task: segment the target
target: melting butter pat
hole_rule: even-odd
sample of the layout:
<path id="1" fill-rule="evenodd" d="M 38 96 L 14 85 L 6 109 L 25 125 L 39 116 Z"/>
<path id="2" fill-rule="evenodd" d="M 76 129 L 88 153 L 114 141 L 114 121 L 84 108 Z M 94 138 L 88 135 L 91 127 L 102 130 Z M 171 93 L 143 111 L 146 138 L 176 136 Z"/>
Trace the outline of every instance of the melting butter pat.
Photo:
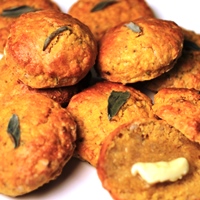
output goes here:
<path id="1" fill-rule="evenodd" d="M 161 161 L 159 162 L 139 162 L 134 164 L 131 169 L 131 173 L 134 175 L 138 174 L 149 184 L 154 184 L 160 182 L 170 181 L 173 182 L 181 178 L 188 173 L 189 169 L 189 164 L 186 158 L 181 157 L 176 159 L 175 159 L 168 162 Z"/>

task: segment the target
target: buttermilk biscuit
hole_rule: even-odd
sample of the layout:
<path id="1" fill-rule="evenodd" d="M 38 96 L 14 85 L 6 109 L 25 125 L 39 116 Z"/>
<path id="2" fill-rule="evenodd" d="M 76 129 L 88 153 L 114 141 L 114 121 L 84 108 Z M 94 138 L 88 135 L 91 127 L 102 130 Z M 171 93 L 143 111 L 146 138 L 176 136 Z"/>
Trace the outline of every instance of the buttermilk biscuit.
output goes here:
<path id="1" fill-rule="evenodd" d="M 200 95 L 199 91 L 192 89 L 185 89 L 168 88 L 164 89 L 161 89 L 154 97 L 154 104 L 153 109 L 156 115 L 165 121 L 179 130 L 188 138 L 192 141 L 199 142 L 200 144 Z"/>
<path id="2" fill-rule="evenodd" d="M 171 70 L 165 73 L 164 73 L 158 77 L 149 81 L 148 81 L 144 84 L 146 88 L 152 91 L 156 92 L 163 88 L 184 88 L 200 90 L 200 53 L 195 51 L 187 51 L 186 53 L 184 50 L 181 56 L 178 60 L 177 62 Z"/>
<path id="3" fill-rule="evenodd" d="M 88 27 L 76 19 L 67 14 L 66 14 L 52 10 L 47 10 L 43 11 L 31 12 L 22 15 L 13 23 L 10 30 L 10 34 L 7 41 L 5 49 L 5 57 L 7 65 L 12 66 L 17 77 L 25 84 L 33 88 L 44 88 L 65 86 L 74 85 L 84 78 L 94 64 L 95 62 L 97 51 L 97 44 L 91 32 Z"/>
<path id="4" fill-rule="evenodd" d="M 74 118 L 77 123 L 78 127 L 78 132 L 77 147 L 75 151 L 75 155 L 84 160 L 88 162 L 94 166 L 96 166 L 97 161 L 102 142 L 107 135 L 117 127 L 123 123 L 130 121 L 132 119 L 145 118 L 150 117 L 154 117 L 151 107 L 152 103 L 149 97 L 139 91 L 127 86 L 120 84 L 108 82 L 100 82 L 73 96 L 68 104 L 67 108 Z M 121 102 L 122 104 L 114 115 L 111 114 Z M 108 103 L 110 98 L 112 98 L 112 103 Z"/>
<path id="5" fill-rule="evenodd" d="M 0 125 L 0 193 L 9 196 L 18 196 L 32 191 L 54 179 L 61 173 L 62 169 L 71 157 L 75 148 L 76 130 L 76 124 L 68 111 L 52 100 L 51 99 L 39 94 L 34 94 L 26 93 L 28 94 L 14 95 L 12 96 L 8 95 L 1 98 L 0 105 L 0 114 L 1 118 Z"/>
<path id="6" fill-rule="evenodd" d="M 35 1 L 29 0 L 8 0 L 10 1 L 4 0 L 0 0 L 0 6 L 1 4 L 0 11 L 0 53 L 3 53 L 3 50 L 5 46 L 7 38 L 9 34 L 10 25 L 23 13 L 29 12 L 33 12 L 37 10 L 51 9 L 60 10 L 58 6 L 53 2 L 49 0 L 33 0 Z"/>
<path id="7" fill-rule="evenodd" d="M 115 130 L 107 137 L 102 146 L 97 167 L 97 171 L 100 179 L 105 189 L 107 189 L 115 200 L 156 200 L 160 199 L 165 200 L 181 200 L 185 199 L 195 200 L 200 199 L 200 188 L 198 185 L 200 177 L 199 169 L 200 167 L 200 161 L 199 157 L 200 153 L 200 148 L 199 144 L 190 141 L 179 131 L 162 120 L 139 120 L 123 125 Z M 162 161 L 167 162 L 181 157 L 187 159 L 189 166 L 189 170 L 187 174 L 180 179 L 174 182 L 160 182 L 150 185 L 138 175 L 140 174 L 134 175 L 131 172 L 132 165 L 138 162 L 158 162 Z"/>
<path id="8" fill-rule="evenodd" d="M 52 99 L 60 104 L 60 105 L 65 106 L 67 105 L 72 96 L 80 91 L 82 87 L 81 82 L 75 85 L 71 86 L 62 87 L 56 88 L 36 89 L 32 88 L 31 87 L 26 85 L 16 77 L 14 72 L 12 68 L 11 68 L 5 64 L 5 59 L 3 58 L 0 62 L 0 71 L 1 69 L 0 78 L 0 86 L 1 84 L 0 91 L 0 98 L 6 94 L 13 95 L 25 93 L 40 93 Z"/>
<path id="9" fill-rule="evenodd" d="M 144 0 L 130 0 L 112 1 L 106 0 L 108 1 L 96 0 L 79 0 L 71 6 L 68 13 L 74 17 L 77 18 L 84 23 L 90 28 L 96 39 L 97 40 L 99 40 L 104 34 L 108 29 L 124 21 L 138 19 L 136 18 L 145 17 L 154 17 L 154 15 L 151 9 L 148 5 Z M 104 5 L 102 8 L 102 4 Z"/>
<path id="10" fill-rule="evenodd" d="M 183 38 L 182 29 L 173 22 L 154 18 L 141 18 L 121 24 L 108 30 L 106 34 L 101 38 L 99 46 L 99 52 L 96 69 L 101 77 L 114 82 L 120 82 L 124 84 L 148 80 L 152 79 L 171 69 L 174 65 L 176 61 L 180 56 L 182 52 Z"/>

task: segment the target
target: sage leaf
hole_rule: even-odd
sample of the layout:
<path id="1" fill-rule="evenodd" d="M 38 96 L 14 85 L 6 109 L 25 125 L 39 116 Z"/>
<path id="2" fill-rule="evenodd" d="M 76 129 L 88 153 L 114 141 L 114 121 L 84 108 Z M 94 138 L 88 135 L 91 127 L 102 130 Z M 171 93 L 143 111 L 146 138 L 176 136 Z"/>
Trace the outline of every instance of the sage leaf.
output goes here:
<path id="1" fill-rule="evenodd" d="M 20 130 L 19 117 L 15 114 L 13 114 L 9 121 L 7 129 L 7 133 L 10 134 L 10 135 L 13 140 L 14 144 L 14 148 L 17 148 L 19 146 L 20 142 Z"/>
<path id="2" fill-rule="evenodd" d="M 142 31 L 140 27 L 134 23 L 132 22 L 130 22 L 124 25 L 131 30 L 136 33 L 141 33 Z"/>
<path id="3" fill-rule="evenodd" d="M 38 10 L 33 7 L 28 6 L 24 5 L 23 6 L 15 7 L 8 9 L 3 10 L 1 14 L 1 16 L 5 17 L 16 18 L 25 13 L 32 12 L 34 12 Z"/>
<path id="4" fill-rule="evenodd" d="M 114 4 L 112 3 L 116 3 L 119 1 L 115 0 L 104 0 L 106 1 L 102 1 L 95 5 L 91 10 L 91 12 L 94 12 L 102 10 L 109 5 Z"/>
<path id="5" fill-rule="evenodd" d="M 61 33 L 67 30 L 70 30 L 71 32 L 71 28 L 68 26 L 65 26 L 61 27 L 56 30 L 49 35 L 46 39 L 43 46 L 43 50 L 44 52 L 53 39 Z"/>
<path id="6" fill-rule="evenodd" d="M 183 47 L 184 49 L 189 50 L 200 51 L 200 47 L 195 43 L 189 40 L 184 40 Z"/>
<path id="7" fill-rule="evenodd" d="M 130 96 L 130 93 L 128 91 L 124 92 L 120 91 L 112 91 L 108 99 L 108 117 L 110 121 L 118 112 L 121 108 L 127 101 Z"/>

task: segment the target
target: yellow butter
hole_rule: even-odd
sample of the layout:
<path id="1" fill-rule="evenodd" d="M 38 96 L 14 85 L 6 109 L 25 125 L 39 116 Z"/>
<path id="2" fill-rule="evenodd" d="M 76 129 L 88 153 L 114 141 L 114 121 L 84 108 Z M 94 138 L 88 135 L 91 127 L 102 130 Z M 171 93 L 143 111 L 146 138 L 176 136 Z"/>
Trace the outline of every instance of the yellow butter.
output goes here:
<path id="1" fill-rule="evenodd" d="M 181 157 L 176 159 L 175 159 L 168 162 L 161 161 L 157 162 L 139 162 L 134 164 L 131 169 L 131 173 L 134 175 L 139 174 L 146 182 L 150 184 L 154 184 L 160 182 L 170 181 L 173 182 L 181 178 L 188 173 L 189 169 L 189 164 L 186 158 Z"/>

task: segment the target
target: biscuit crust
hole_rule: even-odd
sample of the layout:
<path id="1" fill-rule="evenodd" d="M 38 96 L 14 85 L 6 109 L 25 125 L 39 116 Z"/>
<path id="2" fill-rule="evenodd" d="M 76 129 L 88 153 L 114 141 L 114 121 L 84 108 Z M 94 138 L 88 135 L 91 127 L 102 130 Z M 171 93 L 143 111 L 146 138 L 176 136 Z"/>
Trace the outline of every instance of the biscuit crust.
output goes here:
<path id="1" fill-rule="evenodd" d="M 0 86 L 1 84 L 0 91 L 0 97 L 2 97 L 5 95 L 13 95 L 27 93 L 39 93 L 54 100 L 64 107 L 67 105 L 73 95 L 77 93 L 81 90 L 81 87 L 78 82 L 78 84 L 71 86 L 62 87 L 58 88 L 52 88 L 38 89 L 30 88 L 32 87 L 26 85 L 16 77 L 14 72 L 12 68 L 11 68 L 5 64 L 5 58 L 2 58 L 2 60 L 0 60 L 0 67 L 1 71 L 0 76 Z"/>
<path id="2" fill-rule="evenodd" d="M 92 86 L 73 96 L 68 104 L 67 108 L 74 118 L 76 122 L 78 127 L 77 138 L 77 147 L 75 151 L 75 155 L 84 160 L 95 166 L 97 162 L 100 149 L 103 141 L 107 135 L 117 127 L 123 123 L 130 121 L 132 119 L 137 118 L 154 117 L 151 107 L 152 107 L 151 99 L 144 94 L 134 88 L 115 83 L 107 82 L 99 82 Z M 108 99 L 112 91 L 119 91 L 123 92 L 127 91 L 131 94 L 127 101 L 113 118 L 109 121 L 108 112 Z"/>
<path id="3" fill-rule="evenodd" d="M 123 21 L 132 20 L 142 17 L 154 17 L 154 13 L 153 12 L 147 3 L 143 0 L 125 0 L 117 1 L 113 3 L 110 4 L 103 9 L 95 12 L 91 12 L 91 11 L 97 4 L 101 2 L 100 0 L 79 0 L 71 6 L 68 13 L 74 17 L 78 19 L 87 25 L 91 30 L 95 37 L 97 41 L 103 36 L 108 29 L 115 26 Z"/>
<path id="4" fill-rule="evenodd" d="M 3 53 L 4 48 L 6 44 L 7 38 L 9 34 L 10 25 L 15 21 L 17 17 L 9 17 L 9 15 L 7 16 L 2 16 L 3 11 L 6 10 L 23 6 L 28 6 L 34 8 L 35 10 L 54 9 L 60 11 L 60 9 L 56 3 L 50 0 L 33 0 L 35 1 L 29 0 L 19 0 L 21 1 L 15 0 L 10 0 L 8 1 L 4 0 L 0 0 L 1 7 L 0 8 L 0 53 Z"/>
<path id="5" fill-rule="evenodd" d="M 84 78 L 95 63 L 97 52 L 97 44 L 91 32 L 88 27 L 76 19 L 67 14 L 66 14 L 52 10 L 46 10 L 44 11 L 40 11 L 24 14 L 19 17 L 11 27 L 9 37 L 5 49 L 5 57 L 7 65 L 12 66 L 16 73 L 16 76 L 25 84 L 33 88 L 48 88 L 65 86 L 74 85 Z M 44 48 L 44 44 L 47 39 L 50 43 Z"/>
<path id="6" fill-rule="evenodd" d="M 159 91 L 154 97 L 154 102 L 153 109 L 156 115 L 162 119 L 166 121 L 172 126 L 179 130 L 188 138 L 192 141 L 194 141 L 200 143 L 200 96 L 199 91 L 193 89 L 177 88 L 164 88 Z"/>
<path id="7" fill-rule="evenodd" d="M 107 189 L 115 200 L 145 200 L 149 199 L 153 200 L 164 199 L 172 200 L 193 199 L 200 199 L 200 189 L 197 185 L 199 182 L 199 173 L 200 161 L 199 157 L 200 153 L 200 148 L 199 144 L 190 141 L 180 132 L 162 120 L 146 120 L 140 120 L 125 124 L 118 128 L 109 135 L 103 143 L 97 167 L 97 171 L 100 179 L 105 189 Z M 168 182 L 158 183 L 154 185 L 149 185 L 138 176 L 133 176 L 131 173 L 131 168 L 134 163 L 141 162 L 150 162 L 169 161 L 181 157 L 183 157 L 187 159 L 189 163 L 189 173 L 175 182 Z"/>
<path id="8" fill-rule="evenodd" d="M 124 84 L 131 83 L 148 80 L 152 79 L 171 69 L 174 65 L 177 60 L 180 56 L 182 52 L 183 42 L 183 36 L 181 28 L 178 25 L 171 21 L 162 20 L 153 18 L 141 18 L 133 21 L 122 23 L 113 28 L 109 29 L 99 42 L 99 52 L 97 61 L 97 65 L 96 69 L 101 77 L 107 80 L 115 82 L 120 82 Z M 128 27 L 128 25 L 136 26 L 136 29 L 140 29 L 135 31 Z"/>
<path id="9" fill-rule="evenodd" d="M 171 70 L 161 75 L 160 76 L 145 83 L 145 87 L 152 91 L 156 92 L 164 88 L 184 88 L 200 90 L 200 53 L 195 51 L 186 51 L 188 52 L 183 52 L 181 56 L 178 60 L 177 62 Z"/>
<path id="10" fill-rule="evenodd" d="M 0 127 L 0 193 L 9 196 L 17 196 L 25 194 L 32 191 L 54 179 L 60 174 L 64 165 L 66 164 L 73 154 L 75 146 L 76 134 L 76 124 L 74 120 L 66 109 L 59 107 L 61 106 L 51 99 L 39 94 L 32 94 L 28 93 L 14 96 L 6 95 L 1 99 L 0 104 L 1 108 L 0 113 L 1 118 Z M 8 123 L 13 114 L 17 115 L 19 119 L 20 135 L 19 146 L 15 148 L 10 136 L 7 132 Z"/>

